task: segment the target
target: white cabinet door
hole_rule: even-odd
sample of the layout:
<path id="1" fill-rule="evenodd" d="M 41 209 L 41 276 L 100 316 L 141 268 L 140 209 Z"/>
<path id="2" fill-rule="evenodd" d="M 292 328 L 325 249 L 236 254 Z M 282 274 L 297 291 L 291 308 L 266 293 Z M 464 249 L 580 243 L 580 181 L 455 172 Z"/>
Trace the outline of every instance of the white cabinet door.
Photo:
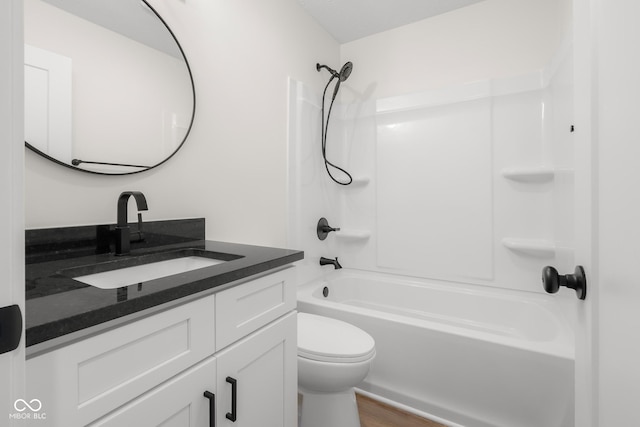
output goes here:
<path id="1" fill-rule="evenodd" d="M 217 354 L 218 364 L 218 372 L 217 427 L 293 427 L 297 425 L 297 372 L 296 313 L 292 312 L 259 330 Z M 235 394 L 235 412 L 233 403 Z"/>
<path id="2" fill-rule="evenodd" d="M 94 427 L 152 426 L 173 427 L 197 427 L 214 426 L 215 412 L 216 358 L 212 357 L 166 382 L 120 409 L 90 425 Z"/>

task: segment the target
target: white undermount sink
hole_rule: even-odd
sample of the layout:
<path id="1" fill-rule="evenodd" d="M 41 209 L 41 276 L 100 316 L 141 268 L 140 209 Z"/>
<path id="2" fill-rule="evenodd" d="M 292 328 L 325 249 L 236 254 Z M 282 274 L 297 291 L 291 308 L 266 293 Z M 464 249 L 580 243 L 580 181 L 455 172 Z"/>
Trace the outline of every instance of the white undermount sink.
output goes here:
<path id="1" fill-rule="evenodd" d="M 223 263 L 227 261 L 210 258 L 197 256 L 186 256 L 178 258 L 127 267 L 85 275 L 73 277 L 75 280 L 103 289 L 114 289 L 173 275 L 195 270 Z"/>

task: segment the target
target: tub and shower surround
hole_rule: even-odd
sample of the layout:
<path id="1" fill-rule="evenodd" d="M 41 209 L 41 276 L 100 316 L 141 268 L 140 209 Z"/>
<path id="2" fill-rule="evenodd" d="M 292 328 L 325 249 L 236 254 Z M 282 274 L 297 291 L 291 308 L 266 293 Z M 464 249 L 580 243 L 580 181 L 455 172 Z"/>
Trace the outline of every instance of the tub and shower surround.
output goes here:
<path id="1" fill-rule="evenodd" d="M 379 344 L 378 358 L 363 387 L 369 392 L 448 422 L 469 426 L 496 427 L 573 426 L 573 342 L 571 326 L 576 310 L 575 292 L 563 289 L 553 297 L 544 293 L 540 279 L 542 267 L 552 265 L 563 271 L 574 271 L 573 226 L 572 58 L 570 45 L 565 45 L 546 69 L 519 76 L 481 81 L 373 100 L 364 92 L 357 101 L 336 106 L 328 157 L 345 166 L 354 175 L 354 184 L 344 187 L 335 185 L 325 176 L 320 149 L 320 100 L 305 84 L 290 81 L 290 245 L 303 248 L 308 256 L 299 270 L 301 283 L 316 283 L 336 273 L 318 264 L 319 257 L 339 258 L 344 271 L 374 275 L 360 285 L 352 302 L 335 302 L 329 297 L 309 303 L 301 293 L 299 310 L 331 316 L 353 323 L 371 334 Z M 341 230 L 319 241 L 314 230 L 320 217 Z M 419 298 L 413 291 L 434 285 L 440 290 Z M 357 289 L 339 280 L 328 291 L 338 296 L 341 288 Z M 385 277 L 386 286 L 379 286 L 375 273 Z M 385 295 L 374 303 L 367 298 L 373 294 Z M 403 279 L 412 281 L 412 287 L 402 286 Z M 476 293 L 493 297 L 466 298 Z M 429 301 L 439 301 L 446 313 Z M 555 390 L 549 401 L 547 385 Z"/>
<path id="2" fill-rule="evenodd" d="M 543 292 L 539 277 L 543 266 L 552 264 L 560 271 L 574 271 L 573 205 L 572 76 L 573 63 L 570 44 L 566 44 L 547 68 L 520 76 L 471 82 L 454 86 L 378 99 L 368 99 L 365 94 L 356 102 L 335 105 L 332 125 L 329 129 L 327 152 L 328 158 L 347 168 L 354 177 L 354 184 L 345 187 L 332 184 L 323 167 L 320 136 L 320 98 L 303 83 L 290 80 L 289 174 L 290 178 L 290 241 L 296 247 L 303 247 L 310 256 L 305 261 L 302 282 L 314 279 L 326 271 L 317 265 L 319 257 L 340 257 L 341 264 L 346 267 L 448 281 L 532 292 Z M 340 230 L 322 242 L 316 238 L 315 226 L 322 216 Z M 558 296 L 572 304 L 572 292 L 563 290 Z"/>

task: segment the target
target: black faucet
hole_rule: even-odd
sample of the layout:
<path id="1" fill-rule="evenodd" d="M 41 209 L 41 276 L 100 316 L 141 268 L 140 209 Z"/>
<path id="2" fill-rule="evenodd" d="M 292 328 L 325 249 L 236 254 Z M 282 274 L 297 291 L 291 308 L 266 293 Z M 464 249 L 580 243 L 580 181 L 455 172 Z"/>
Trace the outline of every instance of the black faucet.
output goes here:
<path id="1" fill-rule="evenodd" d="M 338 260 L 337 256 L 334 261 L 334 259 L 330 259 L 323 257 L 321 257 L 319 262 L 321 266 L 326 265 L 333 265 L 335 270 L 336 269 L 341 269 L 342 267 L 338 261 Z"/>
<path id="2" fill-rule="evenodd" d="M 130 252 L 131 234 L 130 228 L 128 225 L 128 218 L 127 209 L 129 197 L 133 196 L 136 202 L 138 211 L 145 211 L 148 210 L 146 199 L 142 192 L 136 191 L 127 191 L 121 193 L 118 199 L 117 212 L 117 224 L 115 230 L 115 250 L 116 255 L 125 255 Z M 138 232 L 137 241 L 143 240 L 144 237 L 142 233 L 142 214 L 138 212 Z"/>

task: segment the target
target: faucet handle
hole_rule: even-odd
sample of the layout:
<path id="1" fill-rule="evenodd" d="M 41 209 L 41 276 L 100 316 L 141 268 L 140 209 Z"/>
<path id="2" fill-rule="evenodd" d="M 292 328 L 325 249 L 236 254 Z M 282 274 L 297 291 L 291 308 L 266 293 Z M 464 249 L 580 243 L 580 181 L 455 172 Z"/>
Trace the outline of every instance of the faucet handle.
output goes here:
<path id="1" fill-rule="evenodd" d="M 316 232 L 317 230 L 317 235 L 320 240 L 325 240 L 328 234 L 332 231 L 338 231 L 341 229 L 339 228 L 334 228 L 330 226 L 329 227 L 328 221 L 323 216 L 318 222 Z"/>
<path id="2" fill-rule="evenodd" d="M 138 219 L 138 228 L 136 232 L 134 233 L 130 233 L 135 235 L 135 237 L 131 237 L 131 241 L 134 242 L 140 242 L 144 241 L 143 223 L 142 218 L 142 213 L 138 211 L 137 215 Z"/>

